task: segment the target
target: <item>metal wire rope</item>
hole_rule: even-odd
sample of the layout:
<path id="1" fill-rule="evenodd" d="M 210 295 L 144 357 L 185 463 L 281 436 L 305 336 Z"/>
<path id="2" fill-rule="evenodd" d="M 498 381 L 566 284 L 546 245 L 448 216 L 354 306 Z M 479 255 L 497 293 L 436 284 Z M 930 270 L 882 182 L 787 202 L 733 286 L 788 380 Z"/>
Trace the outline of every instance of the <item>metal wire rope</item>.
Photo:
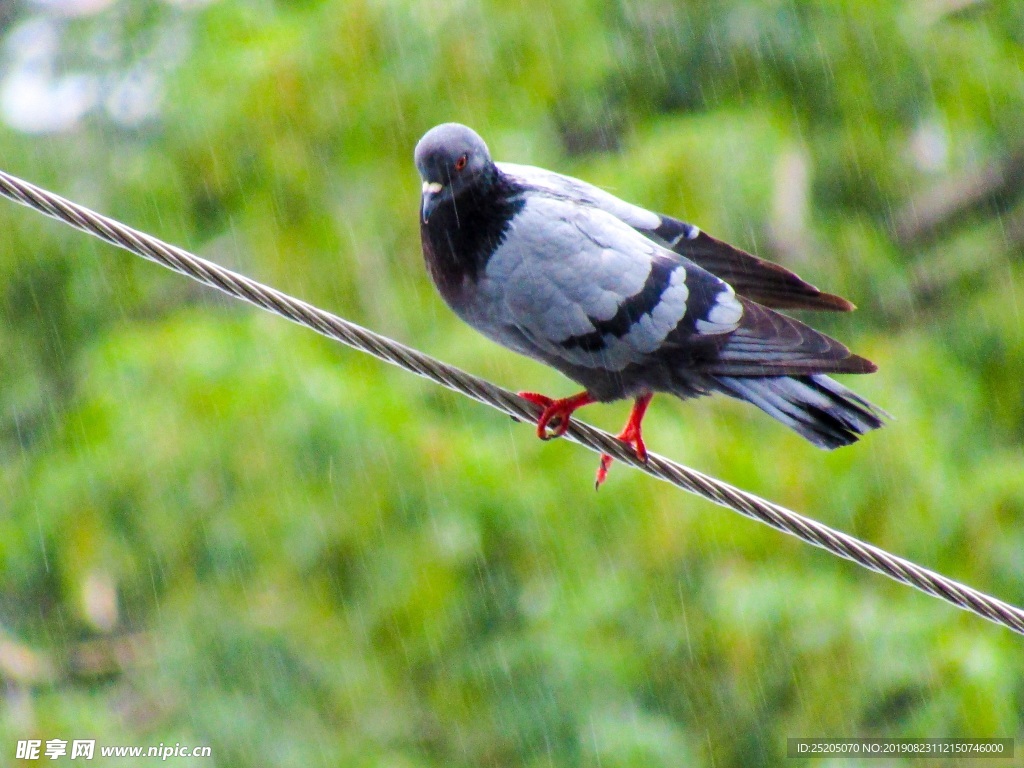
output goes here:
<path id="1" fill-rule="evenodd" d="M 535 422 L 540 409 L 509 391 L 367 329 L 119 223 L 0 170 L 0 194 L 137 255 L 318 332 L 493 407 L 522 421 Z M 1023 610 L 816 521 L 651 452 L 646 464 L 637 459 L 631 448 L 605 432 L 573 419 L 565 437 L 598 453 L 606 453 L 646 473 L 844 558 L 1024 635 Z"/>

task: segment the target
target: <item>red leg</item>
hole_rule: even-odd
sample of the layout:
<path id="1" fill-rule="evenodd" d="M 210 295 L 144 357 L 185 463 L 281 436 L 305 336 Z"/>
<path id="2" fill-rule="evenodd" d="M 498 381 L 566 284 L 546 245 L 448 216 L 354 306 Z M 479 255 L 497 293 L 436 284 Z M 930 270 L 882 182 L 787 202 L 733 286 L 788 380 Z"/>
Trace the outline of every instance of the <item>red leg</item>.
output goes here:
<path id="1" fill-rule="evenodd" d="M 530 392 L 518 392 L 519 396 L 539 406 L 544 409 L 537 421 L 537 434 L 539 438 L 545 440 L 563 435 L 568 428 L 571 414 L 577 409 L 586 405 L 596 402 L 586 391 L 568 398 L 554 400 L 546 396 Z M 548 429 L 549 426 L 553 427 L 549 435 Z"/>
<path id="2" fill-rule="evenodd" d="M 642 437 L 641 424 L 647 409 L 654 395 L 649 393 L 636 399 L 627 424 L 616 438 L 633 446 L 638 458 L 643 462 L 647 462 L 647 451 Z M 598 490 L 606 479 L 613 457 L 607 454 L 602 454 L 594 488 Z"/>

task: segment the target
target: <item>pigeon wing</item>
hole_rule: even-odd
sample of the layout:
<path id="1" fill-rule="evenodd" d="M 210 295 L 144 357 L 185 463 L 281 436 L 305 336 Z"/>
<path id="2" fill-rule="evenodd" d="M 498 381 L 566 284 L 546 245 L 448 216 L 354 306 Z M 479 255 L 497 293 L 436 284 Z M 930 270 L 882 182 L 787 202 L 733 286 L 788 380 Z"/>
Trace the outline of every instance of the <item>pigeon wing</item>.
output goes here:
<path id="1" fill-rule="evenodd" d="M 703 269 L 673 255 L 607 211 L 558 196 L 534 193 L 513 221 L 511 229 L 486 266 L 486 290 L 497 304 L 495 321 L 503 328 L 495 337 L 528 339 L 541 359 L 561 361 L 575 367 L 616 371 L 657 360 L 664 346 L 692 346 L 702 339 L 724 336 L 740 327 L 743 308 L 730 286 Z"/>
<path id="2" fill-rule="evenodd" d="M 773 308 L 836 311 L 851 311 L 856 307 L 845 298 L 824 292 L 784 267 L 755 256 L 708 235 L 694 226 L 673 218 L 661 215 L 658 227 L 644 231 L 676 253 L 696 263 L 731 284 L 738 293 L 765 306 Z"/>
<path id="3" fill-rule="evenodd" d="M 650 239 L 715 275 L 731 285 L 737 293 L 765 306 L 781 309 L 797 309 L 847 311 L 854 309 L 854 305 L 845 299 L 822 291 L 780 265 L 759 258 L 708 235 L 695 226 L 633 205 L 595 186 L 574 178 L 531 166 L 498 162 L 499 169 L 528 186 L 543 190 L 551 194 L 595 206 L 611 214 Z"/>
<path id="4" fill-rule="evenodd" d="M 693 366 L 703 373 L 731 376 L 792 376 L 825 373 L 871 373 L 878 369 L 873 362 L 852 353 L 842 343 L 809 327 L 805 324 L 741 297 L 739 301 L 743 309 L 741 321 L 713 356 Z"/>

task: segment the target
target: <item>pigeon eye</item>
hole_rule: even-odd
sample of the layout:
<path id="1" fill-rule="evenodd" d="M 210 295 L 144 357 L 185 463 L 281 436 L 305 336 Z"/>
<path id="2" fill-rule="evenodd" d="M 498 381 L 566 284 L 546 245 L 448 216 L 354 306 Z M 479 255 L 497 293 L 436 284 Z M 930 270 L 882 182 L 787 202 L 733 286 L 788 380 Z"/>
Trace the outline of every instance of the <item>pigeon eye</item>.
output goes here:
<path id="1" fill-rule="evenodd" d="M 455 161 L 454 167 L 457 172 L 461 172 L 467 166 L 468 157 L 465 153 Z"/>

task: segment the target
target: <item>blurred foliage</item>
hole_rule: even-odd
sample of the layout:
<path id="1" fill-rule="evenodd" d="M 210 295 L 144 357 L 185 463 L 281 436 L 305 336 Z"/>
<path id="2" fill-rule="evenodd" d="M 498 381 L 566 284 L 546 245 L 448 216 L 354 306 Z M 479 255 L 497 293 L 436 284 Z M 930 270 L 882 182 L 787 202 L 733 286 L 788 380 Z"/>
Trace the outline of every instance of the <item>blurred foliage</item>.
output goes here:
<path id="1" fill-rule="evenodd" d="M 529 430 L 457 396 L 194 285 L 10 204 L 0 205 L 0 678 L 0 764 L 11 758 L 17 738 L 96 738 L 101 744 L 209 743 L 215 766 L 750 766 L 782 763 L 788 736 L 1024 736 L 1020 637 L 620 467 L 599 495 L 590 490 L 596 457 L 566 444 L 538 442 Z M 454 119 L 478 128 L 497 157 L 571 172 L 781 261 L 861 305 L 858 314 L 813 320 L 880 364 L 880 373 L 852 383 L 897 419 L 853 448 L 822 454 L 752 408 L 722 400 L 655 403 L 647 431 L 649 446 L 1020 605 L 1024 602 L 1024 340 L 1021 307 L 1024 212 L 1020 174 L 995 172 L 1024 150 L 1024 5 L 993 2 L 621 2 L 525 0 L 514 2 L 219 2 L 190 6 L 138 0 L 61 16 L 51 4 L 4 7 L 3 105 L 10 111 L 27 34 L 50 34 L 49 78 L 86 77 L 91 99 L 59 129 L 0 127 L 0 167 L 508 386 L 569 394 L 570 383 L 479 338 L 443 307 L 420 266 L 412 146 L 431 124 Z M 601 405 L 587 416 L 614 428 L 626 409 Z"/>

